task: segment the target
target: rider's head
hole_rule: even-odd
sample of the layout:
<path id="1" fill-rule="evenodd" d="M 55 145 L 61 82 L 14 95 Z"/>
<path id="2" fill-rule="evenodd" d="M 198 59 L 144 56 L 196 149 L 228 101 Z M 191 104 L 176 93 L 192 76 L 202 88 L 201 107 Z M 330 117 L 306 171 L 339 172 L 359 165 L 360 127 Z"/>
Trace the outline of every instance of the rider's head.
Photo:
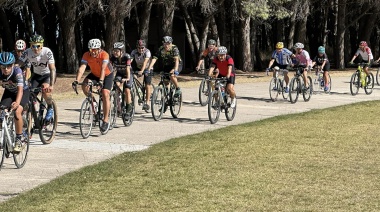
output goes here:
<path id="1" fill-rule="evenodd" d="M 217 51 L 216 52 L 218 60 L 223 61 L 226 59 L 227 49 L 225 46 L 219 46 Z"/>
<path id="2" fill-rule="evenodd" d="M 25 41 L 20 39 L 21 40 L 17 40 L 15 44 L 15 49 L 16 53 L 18 56 L 19 57 L 21 56 L 22 52 L 26 49 L 26 45 Z"/>
<path id="3" fill-rule="evenodd" d="M 89 40 L 88 45 L 89 50 L 92 57 L 97 57 L 100 51 L 101 47 L 102 44 L 100 40 L 95 38 L 96 39 L 93 39 Z"/>
<path id="4" fill-rule="evenodd" d="M 31 48 L 35 54 L 39 54 L 42 50 L 44 39 L 41 35 L 36 34 L 34 35 L 30 38 L 30 40 Z"/>
<path id="5" fill-rule="evenodd" d="M 9 52 L 2 52 L 4 53 L 0 53 L 0 64 L 1 70 L 4 75 L 9 75 L 12 71 L 13 65 L 15 62 L 15 58 L 13 54 Z"/>
<path id="6" fill-rule="evenodd" d="M 214 49 L 216 45 L 216 41 L 212 39 L 209 39 L 207 42 L 208 47 L 210 50 Z"/>
<path id="7" fill-rule="evenodd" d="M 122 56 L 120 55 L 124 54 L 122 53 L 125 52 L 125 46 L 123 42 L 115 42 L 113 45 L 113 51 L 112 51 L 114 56 L 118 58 Z"/>
<path id="8" fill-rule="evenodd" d="M 282 50 L 280 49 L 284 48 L 284 46 L 283 42 L 277 42 L 276 45 L 276 49 Z"/>
<path id="9" fill-rule="evenodd" d="M 139 40 L 137 40 L 136 47 L 139 53 L 142 53 L 144 51 L 146 44 L 145 40 L 141 39 Z"/>
<path id="10" fill-rule="evenodd" d="M 361 41 L 359 45 L 359 48 L 363 49 L 368 46 L 366 41 Z"/>
<path id="11" fill-rule="evenodd" d="M 318 53 L 320 54 L 324 54 L 325 52 L 325 48 L 323 46 L 319 46 L 318 49 Z"/>
<path id="12" fill-rule="evenodd" d="M 295 52 L 301 52 L 304 47 L 304 44 L 299 42 L 295 44 L 293 48 L 297 51 Z"/>
<path id="13" fill-rule="evenodd" d="M 164 36 L 162 42 L 164 46 L 167 51 L 171 49 L 172 44 L 173 40 L 172 37 L 168 36 Z"/>

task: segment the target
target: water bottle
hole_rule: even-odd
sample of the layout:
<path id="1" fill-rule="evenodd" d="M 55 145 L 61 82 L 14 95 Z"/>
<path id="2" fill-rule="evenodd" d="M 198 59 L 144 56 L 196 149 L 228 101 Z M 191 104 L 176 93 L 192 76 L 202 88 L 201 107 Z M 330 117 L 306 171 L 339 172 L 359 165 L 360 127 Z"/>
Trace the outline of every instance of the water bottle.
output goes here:
<path id="1" fill-rule="evenodd" d="M 223 87 L 221 87 L 221 91 L 222 97 L 225 97 L 225 88 Z"/>

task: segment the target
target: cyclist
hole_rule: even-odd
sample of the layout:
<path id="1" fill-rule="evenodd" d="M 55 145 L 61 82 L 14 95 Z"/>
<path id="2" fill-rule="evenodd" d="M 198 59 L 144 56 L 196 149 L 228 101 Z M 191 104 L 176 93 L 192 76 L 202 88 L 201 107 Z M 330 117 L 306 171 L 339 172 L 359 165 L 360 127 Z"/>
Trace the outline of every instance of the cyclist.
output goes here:
<path id="1" fill-rule="evenodd" d="M 109 61 L 109 54 L 101 48 L 102 42 L 97 38 L 89 40 L 88 45 L 89 51 L 84 53 L 81 60 L 81 64 L 78 69 L 76 79 L 73 83 L 73 87 L 78 83 L 86 69 L 87 65 L 90 67 L 91 71 L 85 78 L 83 81 L 85 83 L 82 87 L 84 94 L 87 95 L 89 91 L 89 87 L 85 85 L 89 80 L 95 83 L 99 83 L 101 88 L 103 103 L 103 122 L 100 127 L 103 132 L 107 130 L 109 126 L 108 120 L 109 116 L 110 106 L 110 90 L 112 89 L 114 76 L 112 72 L 111 73 L 112 67 Z"/>
<path id="2" fill-rule="evenodd" d="M 287 66 L 292 64 L 292 60 L 291 57 L 294 56 L 292 52 L 289 49 L 285 48 L 283 42 L 277 42 L 276 46 L 276 50 L 272 53 L 271 59 L 268 66 L 267 71 L 276 66 L 283 70 L 285 82 L 286 84 L 285 88 L 285 92 L 288 93 L 289 91 L 288 86 L 289 80 Z M 273 73 L 273 77 L 277 76 L 276 75 L 276 70 L 274 70 Z"/>
<path id="3" fill-rule="evenodd" d="M 305 83 L 305 88 L 303 89 L 307 89 L 309 87 L 307 79 L 307 71 L 311 69 L 312 61 L 309 54 L 305 49 L 304 51 L 304 44 L 303 44 L 299 42 L 294 45 L 295 52 L 296 50 L 295 57 L 296 65 L 303 66 L 305 66 L 302 76 Z"/>
<path id="4" fill-rule="evenodd" d="M 323 70 L 323 79 L 325 83 L 324 86 L 325 86 L 323 90 L 328 91 L 329 88 L 328 73 L 330 69 L 330 64 L 326 52 L 325 54 L 325 49 L 323 46 L 319 46 L 318 49 L 318 53 L 314 59 L 313 58 L 312 66 L 314 66 L 316 64 L 320 66 L 321 66 L 321 70 Z"/>
<path id="5" fill-rule="evenodd" d="M 163 46 L 159 47 L 159 48 L 156 54 L 153 58 L 149 66 L 148 70 L 153 70 L 154 65 L 158 59 L 162 60 L 162 71 L 165 73 L 171 73 L 170 78 L 169 76 L 170 79 L 173 83 L 175 85 L 176 89 L 175 95 L 177 95 L 177 96 L 181 94 L 181 90 L 178 84 L 177 78 L 176 77 L 182 69 L 182 62 L 179 51 L 177 46 L 172 43 L 173 41 L 172 37 L 168 36 L 164 36 L 162 41 L 163 45 Z"/>
<path id="6" fill-rule="evenodd" d="M 212 62 L 216 55 L 216 52 L 218 48 L 216 46 L 216 41 L 212 39 L 209 39 L 207 43 L 208 47 L 203 52 L 196 68 L 197 71 L 199 71 L 202 64 L 204 61 L 205 68 L 206 70 L 209 69 Z"/>
<path id="7" fill-rule="evenodd" d="M 0 54 L 0 61 L 1 73 L 0 71 L 2 85 L 5 89 L 1 99 L 0 105 L 3 105 L 8 107 L 15 111 L 15 116 L 14 118 L 16 134 L 16 141 L 14 151 L 16 153 L 20 152 L 23 142 L 26 142 L 25 137 L 22 132 L 23 124 L 23 120 L 22 116 L 23 108 L 28 104 L 29 98 L 29 91 L 28 86 L 23 75 L 23 72 L 18 66 L 14 65 L 15 61 L 14 55 L 10 52 L 4 52 Z"/>
<path id="8" fill-rule="evenodd" d="M 15 49 L 12 53 L 14 54 L 16 61 L 17 62 L 22 55 L 26 48 L 26 44 L 25 41 L 20 39 L 15 42 Z M 31 67 L 29 62 L 27 61 L 25 65 L 23 67 L 19 67 L 23 70 L 24 76 L 27 79 L 25 80 L 29 80 L 31 74 L 30 71 L 30 67 Z M 14 65 L 18 65 L 17 63 Z"/>
<path id="9" fill-rule="evenodd" d="M 359 47 L 349 63 L 353 65 L 353 61 L 360 55 L 361 58 L 363 63 L 366 63 L 363 68 L 368 78 L 368 84 L 372 83 L 371 82 L 371 78 L 369 76 L 369 72 L 368 70 L 371 65 L 372 65 L 373 61 L 373 55 L 371 50 L 368 46 L 366 41 L 361 41 L 359 45 Z"/>
<path id="10" fill-rule="evenodd" d="M 45 100 L 48 106 L 47 112 L 45 118 L 46 121 L 50 121 L 53 116 L 52 95 L 53 91 L 53 87 L 55 83 L 56 79 L 56 71 L 55 62 L 54 58 L 53 53 L 49 48 L 43 46 L 44 39 L 41 35 L 35 34 L 30 39 L 31 47 L 25 50 L 23 54 L 18 61 L 19 66 L 22 67 L 30 61 L 34 73 L 31 79 L 31 87 L 34 88 L 38 87 L 42 87 L 42 93 Z M 27 74 L 30 70 L 27 66 Z"/>
<path id="11" fill-rule="evenodd" d="M 132 63 L 133 70 L 139 70 L 138 73 L 138 77 L 144 76 L 146 96 L 145 95 L 146 100 L 146 104 L 144 104 L 142 109 L 145 110 L 149 110 L 150 108 L 150 97 L 152 92 L 151 88 L 152 78 L 149 74 L 150 72 L 148 68 L 151 60 L 151 52 L 147 47 L 146 49 L 146 44 L 145 40 L 138 40 L 136 44 L 136 49 L 135 49 L 131 52 L 132 62 L 135 61 L 135 63 Z"/>
<path id="12" fill-rule="evenodd" d="M 227 82 L 226 89 L 227 91 L 230 95 L 232 99 L 231 106 L 233 109 L 236 105 L 236 94 L 234 90 L 235 78 L 235 71 L 233 58 L 229 55 L 227 55 L 227 48 L 223 46 L 219 46 L 217 53 L 216 51 L 217 56 L 212 62 L 208 75 L 211 77 L 225 77 L 227 78 Z M 217 68 L 218 70 L 219 71 L 214 72 Z"/>
<path id="13" fill-rule="evenodd" d="M 123 88 L 125 85 L 125 96 L 126 108 L 122 108 L 125 109 L 128 114 L 132 111 L 131 88 L 132 88 L 133 80 L 133 76 L 131 70 L 131 56 L 127 53 L 125 53 L 125 45 L 121 42 L 115 42 L 113 45 L 112 55 L 110 59 L 110 63 L 113 65 L 114 69 L 116 72 L 116 78 L 119 78 L 123 79 Z M 120 86 L 119 82 L 117 86 Z"/>

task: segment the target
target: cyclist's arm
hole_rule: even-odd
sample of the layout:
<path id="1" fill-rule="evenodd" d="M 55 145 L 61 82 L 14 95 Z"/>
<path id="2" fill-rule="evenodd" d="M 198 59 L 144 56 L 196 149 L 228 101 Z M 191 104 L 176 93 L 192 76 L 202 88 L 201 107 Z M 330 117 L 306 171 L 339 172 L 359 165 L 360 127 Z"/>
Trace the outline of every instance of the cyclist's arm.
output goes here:
<path id="1" fill-rule="evenodd" d="M 154 69 L 153 68 L 153 67 L 156 62 L 158 58 L 155 56 L 154 56 L 149 66 L 148 70 Z"/>
<path id="2" fill-rule="evenodd" d="M 126 67 L 126 81 L 129 81 L 130 79 L 130 71 L 131 67 L 132 66 L 128 65 Z"/>
<path id="3" fill-rule="evenodd" d="M 104 81 L 106 69 L 108 65 L 108 61 L 107 60 L 103 60 L 103 62 L 101 68 L 101 74 L 99 78 L 99 81 Z"/>
<path id="4" fill-rule="evenodd" d="M 56 80 L 56 70 L 55 65 L 56 64 L 53 63 L 49 64 L 50 74 L 50 87 L 54 87 L 53 86 Z"/>
<path id="5" fill-rule="evenodd" d="M 75 81 L 78 81 L 78 83 L 81 78 L 82 78 L 83 74 L 84 73 L 87 66 L 87 64 L 83 63 L 82 63 L 78 69 L 77 74 Z"/>
<path id="6" fill-rule="evenodd" d="M 146 69 L 146 65 L 147 65 L 150 59 L 151 58 L 146 57 L 148 58 L 145 58 L 141 69 L 140 72 L 142 72 Z"/>
<path id="7" fill-rule="evenodd" d="M 178 71 L 179 63 L 179 57 L 177 56 L 174 57 L 175 63 L 175 64 L 172 71 L 171 72 L 171 73 L 175 73 L 173 72 Z"/>
<path id="8" fill-rule="evenodd" d="M 272 58 L 269 63 L 268 68 L 271 68 L 275 60 L 275 59 Z"/>

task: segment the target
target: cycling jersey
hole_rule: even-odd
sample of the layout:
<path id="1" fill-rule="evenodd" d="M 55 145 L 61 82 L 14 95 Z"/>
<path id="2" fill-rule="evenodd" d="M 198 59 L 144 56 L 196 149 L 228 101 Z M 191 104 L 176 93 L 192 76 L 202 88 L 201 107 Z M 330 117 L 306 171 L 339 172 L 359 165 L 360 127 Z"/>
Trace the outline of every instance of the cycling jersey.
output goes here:
<path id="1" fill-rule="evenodd" d="M 43 46 L 41 52 L 37 55 L 35 54 L 31 48 L 26 49 L 23 53 L 21 57 L 19 58 L 22 62 L 27 63 L 28 60 L 33 68 L 34 73 L 37 74 L 41 75 L 50 74 L 50 70 L 48 66 L 50 64 L 54 64 L 55 62 L 54 57 L 52 51 L 48 48 Z"/>
<path id="2" fill-rule="evenodd" d="M 177 46 L 172 44 L 172 48 L 168 51 L 166 51 L 164 46 L 161 46 L 158 50 L 156 54 L 153 58 L 157 59 L 161 59 L 162 61 L 163 66 L 170 66 L 174 67 L 175 63 L 175 57 L 179 57 L 180 64 L 181 63 L 182 63 L 178 47 Z"/>
<path id="3" fill-rule="evenodd" d="M 317 65 L 322 65 L 324 61 L 326 61 L 325 65 L 329 64 L 329 61 L 327 56 L 324 52 L 322 55 L 318 54 L 317 55 L 313 60 L 314 63 L 315 61 Z"/>
<path id="4" fill-rule="evenodd" d="M 201 59 L 206 59 L 205 62 L 205 67 L 208 68 L 211 64 L 213 60 L 216 56 L 216 52 L 218 48 L 217 47 L 213 48 L 210 52 L 209 48 L 206 48 L 203 52 L 201 56 Z"/>
<path id="5" fill-rule="evenodd" d="M 30 64 L 29 60 L 26 60 L 26 61 L 22 67 L 21 68 L 22 70 L 26 68 L 31 68 L 31 64 Z M 16 60 L 16 64 L 18 60 L 21 60 L 22 54 L 19 58 L 15 50 L 11 53 L 14 55 L 14 56 Z"/>
<path id="6" fill-rule="evenodd" d="M 131 52 L 132 62 L 135 61 L 136 67 L 138 70 L 136 71 L 140 71 L 146 58 L 149 58 L 149 60 L 147 64 L 146 63 L 146 68 L 148 68 L 150 63 L 151 53 L 149 49 L 145 48 L 142 54 L 139 53 L 137 49 L 136 49 Z"/>
<path id="7" fill-rule="evenodd" d="M 312 64 L 312 62 L 310 58 L 309 54 L 306 50 L 302 49 L 303 50 L 299 53 L 294 54 L 296 55 L 297 66 L 298 65 L 302 65 L 311 66 Z"/>
<path id="8" fill-rule="evenodd" d="M 2 87 L 6 88 L 4 89 L 12 93 L 17 93 L 18 91 L 18 86 L 22 86 L 24 91 L 25 90 L 28 89 L 28 86 L 24 79 L 23 72 L 19 67 L 15 66 L 14 66 L 10 75 L 4 75 L 0 70 L 0 75 L 2 82 Z"/>
<path id="9" fill-rule="evenodd" d="M 111 73 L 112 67 L 110 63 L 109 62 L 109 55 L 106 51 L 102 50 L 101 49 L 97 57 L 92 57 L 90 52 L 87 52 L 83 54 L 82 58 L 81 63 L 84 64 L 88 65 L 90 67 L 91 71 L 95 76 L 99 78 L 101 74 L 102 64 L 104 63 L 108 63 L 106 68 L 105 71 L 105 76 L 107 76 Z"/>
<path id="10" fill-rule="evenodd" d="M 233 58 L 231 57 L 232 56 L 226 55 L 226 59 L 224 61 L 220 61 L 217 57 L 215 58 L 214 59 L 212 63 L 212 67 L 217 67 L 215 68 L 219 69 L 219 76 L 226 77 L 228 73 L 228 67 L 231 66 L 232 66 L 232 70 L 230 76 L 235 76 L 235 71 Z"/>
<path id="11" fill-rule="evenodd" d="M 126 67 L 131 65 L 131 57 L 128 53 L 124 53 L 120 58 L 116 58 L 115 56 L 111 56 L 110 61 L 116 71 L 121 74 L 125 77 L 126 71 Z"/>
<path id="12" fill-rule="evenodd" d="M 356 56 L 360 55 L 362 59 L 368 62 L 369 61 L 373 59 L 373 55 L 370 48 L 369 47 L 365 47 L 364 51 L 359 48 L 358 49 L 355 54 L 355 56 Z"/>
<path id="13" fill-rule="evenodd" d="M 283 48 L 279 51 L 275 50 L 272 54 L 271 58 L 276 60 L 275 61 L 275 62 L 280 65 L 287 65 L 292 64 L 291 56 L 293 53 L 289 50 L 287 48 Z"/>

